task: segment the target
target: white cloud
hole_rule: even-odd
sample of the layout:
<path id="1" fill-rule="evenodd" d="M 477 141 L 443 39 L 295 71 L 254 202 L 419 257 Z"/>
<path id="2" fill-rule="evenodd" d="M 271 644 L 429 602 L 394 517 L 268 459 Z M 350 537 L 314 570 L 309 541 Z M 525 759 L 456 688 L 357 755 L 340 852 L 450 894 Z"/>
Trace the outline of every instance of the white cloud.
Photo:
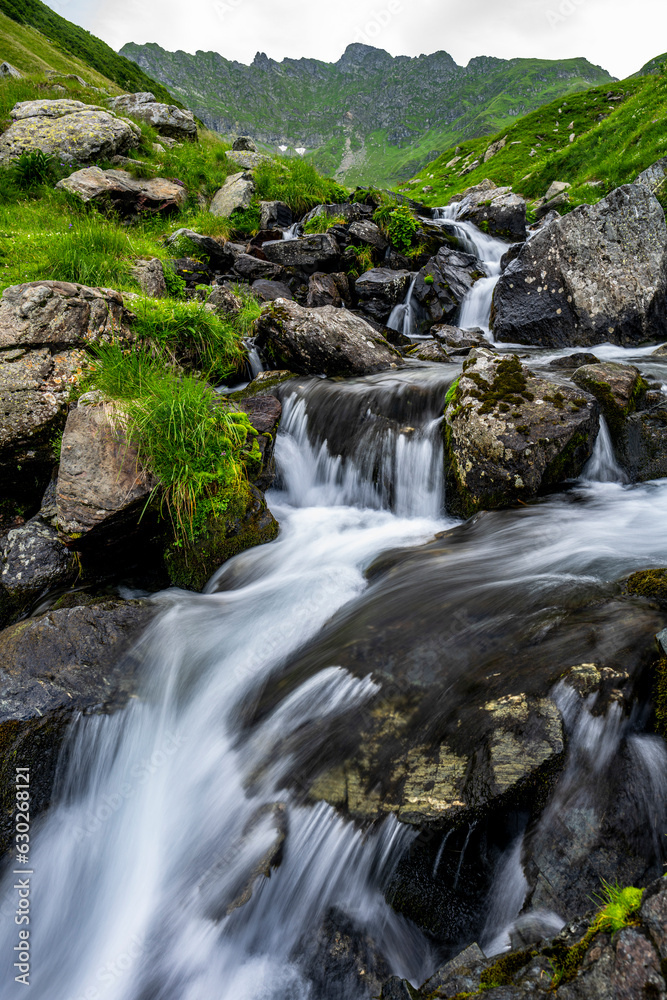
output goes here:
<path id="1" fill-rule="evenodd" d="M 51 0 L 50 6 L 119 49 L 126 42 L 156 42 L 168 49 L 213 50 L 230 59 L 250 63 L 258 50 L 275 59 L 309 57 L 335 62 L 351 41 L 364 41 L 396 54 L 414 55 L 443 49 L 464 65 L 474 56 L 565 58 L 583 56 L 618 76 L 628 76 L 667 47 L 667 4 L 662 0 L 637 0 L 630 9 L 626 0 L 412 0 L 339 0 L 334 7 L 309 0 L 191 0 L 185 11 L 179 0 Z"/>

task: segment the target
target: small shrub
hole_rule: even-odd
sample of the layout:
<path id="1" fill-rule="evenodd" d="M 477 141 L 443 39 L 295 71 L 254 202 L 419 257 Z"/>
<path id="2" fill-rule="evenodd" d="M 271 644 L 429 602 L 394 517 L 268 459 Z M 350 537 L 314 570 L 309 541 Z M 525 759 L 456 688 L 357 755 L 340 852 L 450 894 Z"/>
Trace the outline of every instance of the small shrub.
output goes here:
<path id="1" fill-rule="evenodd" d="M 185 293 L 187 286 L 187 282 L 180 276 L 176 272 L 172 264 L 166 263 L 163 268 L 165 283 L 168 294 L 171 298 L 181 300 L 185 298 Z"/>
<path id="2" fill-rule="evenodd" d="M 230 220 L 233 235 L 237 235 L 245 237 L 256 235 L 259 230 L 260 224 L 261 211 L 258 204 L 252 204 L 246 209 L 238 209 L 232 213 Z"/>
<path id="3" fill-rule="evenodd" d="M 400 251 L 408 250 L 411 246 L 418 227 L 418 223 L 411 210 L 406 206 L 402 205 L 394 209 L 390 214 L 387 229 L 388 234 L 392 244 Z"/>
<path id="4" fill-rule="evenodd" d="M 426 285 L 433 285 L 434 281 L 434 276 L 430 274 L 426 274 L 428 275 L 425 275 L 423 280 Z"/>
<path id="5" fill-rule="evenodd" d="M 54 158 L 40 150 L 34 150 L 22 153 L 13 163 L 10 169 L 12 178 L 17 187 L 22 190 L 32 190 L 41 185 L 52 183 L 56 176 L 56 167 Z"/>

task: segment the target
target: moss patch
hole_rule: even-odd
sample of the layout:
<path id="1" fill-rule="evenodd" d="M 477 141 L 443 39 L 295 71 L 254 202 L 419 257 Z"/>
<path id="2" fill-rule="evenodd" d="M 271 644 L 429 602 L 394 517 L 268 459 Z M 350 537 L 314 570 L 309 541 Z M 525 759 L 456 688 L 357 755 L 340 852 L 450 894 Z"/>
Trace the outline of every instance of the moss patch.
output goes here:
<path id="1" fill-rule="evenodd" d="M 483 403 L 479 411 L 480 415 L 493 412 L 496 408 L 502 413 L 509 412 L 510 406 L 520 406 L 526 401 L 532 401 L 535 397 L 528 389 L 528 385 L 525 374 L 518 356 L 514 355 L 501 361 L 495 366 L 493 381 L 489 382 L 476 372 L 465 372 L 465 377 L 475 383 L 478 391 L 472 390 L 470 394 Z"/>
<path id="2" fill-rule="evenodd" d="M 626 582 L 625 589 L 629 595 L 645 597 L 655 601 L 663 608 L 667 608 L 667 569 L 655 569 L 637 572 L 631 575 Z"/>

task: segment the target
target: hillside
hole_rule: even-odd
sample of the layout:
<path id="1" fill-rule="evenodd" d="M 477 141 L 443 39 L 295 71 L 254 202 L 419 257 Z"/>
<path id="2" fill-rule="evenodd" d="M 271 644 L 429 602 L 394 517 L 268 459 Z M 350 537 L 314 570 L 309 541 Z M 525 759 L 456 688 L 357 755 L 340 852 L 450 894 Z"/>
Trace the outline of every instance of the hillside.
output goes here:
<path id="1" fill-rule="evenodd" d="M 171 103 L 178 103 L 163 85 L 150 77 L 134 63 L 115 52 L 111 47 L 84 29 L 60 16 L 38 0 L 0 0 L 0 56 L 25 73 L 45 72 L 50 69 L 59 72 L 76 73 L 99 86 L 106 86 L 110 80 L 122 91 L 152 91 L 158 99 Z"/>
<path id="2" fill-rule="evenodd" d="M 316 166 L 350 184 L 365 183 L 385 184 L 407 178 L 441 149 L 465 138 L 494 133 L 505 124 L 550 100 L 612 79 L 607 72 L 583 59 L 556 61 L 478 57 L 462 68 L 445 51 L 413 58 L 402 56 L 395 58 L 383 50 L 359 44 L 350 45 L 336 64 L 307 59 L 275 61 L 259 52 L 251 66 L 229 61 L 216 52 L 167 52 L 156 44 L 128 44 L 120 51 L 180 97 L 211 128 L 222 133 L 249 133 L 264 144 L 306 148 Z"/>
<path id="3" fill-rule="evenodd" d="M 464 142 L 457 148 L 453 144 L 400 189 L 432 205 L 444 205 L 456 194 L 488 177 L 499 185 L 509 184 L 518 192 L 531 199 L 542 197 L 553 180 L 571 182 L 571 205 L 597 201 L 616 186 L 633 180 L 639 172 L 667 154 L 667 136 L 663 127 L 667 114 L 667 75 L 649 74 L 602 86 L 548 104 L 493 136 Z M 505 139 L 505 146 L 485 162 L 491 144 Z"/>

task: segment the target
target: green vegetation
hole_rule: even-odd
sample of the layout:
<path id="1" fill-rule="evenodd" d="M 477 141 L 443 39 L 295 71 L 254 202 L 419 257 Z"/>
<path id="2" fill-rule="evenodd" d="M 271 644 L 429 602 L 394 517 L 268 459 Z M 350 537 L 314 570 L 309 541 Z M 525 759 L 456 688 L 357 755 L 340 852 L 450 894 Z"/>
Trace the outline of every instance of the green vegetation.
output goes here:
<path id="1" fill-rule="evenodd" d="M 667 154 L 667 140 L 663 126 L 667 111 L 667 76 L 658 74 L 607 84 L 553 102 L 521 118 L 513 124 L 492 136 L 464 141 L 457 147 L 452 145 L 405 186 L 411 194 L 431 205 L 446 204 L 457 194 L 489 177 L 499 186 L 508 185 L 528 199 L 543 197 L 553 180 L 568 181 L 572 186 L 568 193 L 572 207 L 582 203 L 594 203 L 615 187 L 633 181 L 639 172 Z M 505 139 L 505 145 L 485 163 L 484 157 L 491 144 Z"/>
<path id="2" fill-rule="evenodd" d="M 115 52 L 111 47 L 77 25 L 66 20 L 38 0 L 0 0 L 0 12 L 17 25 L 35 29 L 56 49 L 69 53 L 82 63 L 85 72 L 89 66 L 124 90 L 131 91 L 152 91 L 158 99 L 173 104 L 174 99 L 167 89 L 146 74 L 134 63 Z M 29 33 L 25 56 L 8 51 L 3 45 L 3 57 L 15 63 L 17 68 L 29 72 L 42 69 L 29 55 L 33 41 L 33 34 Z M 64 68 L 66 72 L 82 72 L 78 69 Z M 8 34 L 13 35 L 17 32 L 15 26 Z"/>
<path id="3" fill-rule="evenodd" d="M 349 246 L 346 251 L 351 262 L 348 267 L 348 274 L 354 278 L 358 277 L 363 273 L 373 268 L 374 264 L 372 250 L 370 246 L 365 245 L 361 247 Z"/>
<path id="4" fill-rule="evenodd" d="M 628 594 L 648 598 L 655 601 L 663 608 L 667 608 L 667 569 L 657 569 L 640 571 L 631 575 L 627 580 L 625 588 Z"/>
<path id="5" fill-rule="evenodd" d="M 300 158 L 277 158 L 261 162 L 255 171 L 256 200 L 279 200 L 285 202 L 296 215 L 302 215 L 320 203 L 338 203 L 347 200 L 348 192 L 337 183 L 329 178 L 322 177 L 311 163 Z"/>
<path id="6" fill-rule="evenodd" d="M 119 418 L 129 439 L 137 448 L 140 459 L 158 482 L 177 538 L 193 541 L 208 517 L 220 517 L 247 487 L 243 457 L 250 439 L 254 444 L 249 453 L 253 458 L 256 433 L 245 414 L 236 411 L 222 401 L 209 384 L 195 376 L 178 373 L 167 360 L 144 348 L 125 351 L 117 343 L 97 347 L 90 385 L 118 404 Z"/>
<path id="7" fill-rule="evenodd" d="M 304 233 L 309 235 L 312 234 L 318 234 L 327 232 L 332 226 L 345 223 L 347 221 L 343 215 L 328 215 L 323 213 L 308 220 L 304 225 Z"/>
<path id="8" fill-rule="evenodd" d="M 347 185 L 374 183 L 382 187 L 410 177 L 441 150 L 474 136 L 493 134 L 516 121 L 517 117 L 553 100 L 611 80 L 610 74 L 582 59 L 560 60 L 476 58 L 462 68 L 444 51 L 412 59 L 394 59 L 385 52 L 367 59 L 365 46 L 351 46 L 335 65 L 313 60 L 257 61 L 248 67 L 225 59 L 215 52 L 167 52 L 158 45 L 128 43 L 121 51 L 150 75 L 164 82 L 192 109 L 219 122 L 219 130 L 228 134 L 249 134 L 273 151 L 276 134 L 285 136 L 285 143 L 292 148 L 307 144 L 307 135 L 322 135 L 322 144 L 307 154 L 318 169 L 338 177 Z M 391 121 L 391 128 L 379 123 Z"/>
<path id="9" fill-rule="evenodd" d="M 412 211 L 406 205 L 401 205 L 390 212 L 387 225 L 387 230 L 391 243 L 400 251 L 407 251 L 411 247 L 418 228 L 418 223 Z"/>

